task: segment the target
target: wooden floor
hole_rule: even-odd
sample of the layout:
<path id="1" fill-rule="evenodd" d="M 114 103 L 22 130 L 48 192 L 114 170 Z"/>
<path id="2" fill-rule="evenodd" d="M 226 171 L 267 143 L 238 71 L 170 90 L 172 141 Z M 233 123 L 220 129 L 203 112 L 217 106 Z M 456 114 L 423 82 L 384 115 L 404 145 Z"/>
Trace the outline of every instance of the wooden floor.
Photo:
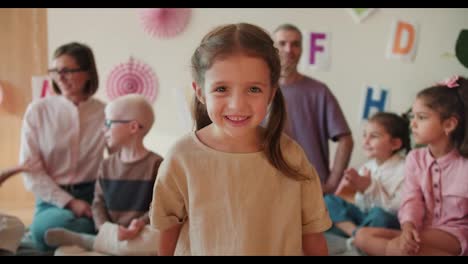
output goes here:
<path id="1" fill-rule="evenodd" d="M 25 189 L 22 177 L 18 174 L 17 174 L 2 184 L 0 188 L 0 212 L 11 215 L 16 216 L 22 220 L 25 226 L 29 226 L 32 222 L 34 211 L 34 205 L 35 199 L 33 194 Z"/>
<path id="2" fill-rule="evenodd" d="M 10 215 L 16 216 L 17 217 L 22 220 L 22 221 L 26 227 L 30 225 L 32 223 L 34 211 L 34 205 L 20 205 L 16 204 L 13 206 L 5 204 L 0 203 L 0 212 Z"/>

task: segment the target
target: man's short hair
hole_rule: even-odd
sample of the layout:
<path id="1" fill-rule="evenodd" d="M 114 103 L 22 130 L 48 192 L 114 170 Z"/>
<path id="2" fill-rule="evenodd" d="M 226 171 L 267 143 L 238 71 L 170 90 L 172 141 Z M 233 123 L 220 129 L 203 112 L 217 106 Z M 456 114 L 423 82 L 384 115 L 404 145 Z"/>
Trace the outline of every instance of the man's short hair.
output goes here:
<path id="1" fill-rule="evenodd" d="M 289 31 L 293 31 L 297 32 L 300 36 L 300 37 L 302 41 L 302 33 L 295 25 L 287 23 L 286 23 L 278 26 L 273 32 L 274 33 L 275 33 L 282 30 Z"/>

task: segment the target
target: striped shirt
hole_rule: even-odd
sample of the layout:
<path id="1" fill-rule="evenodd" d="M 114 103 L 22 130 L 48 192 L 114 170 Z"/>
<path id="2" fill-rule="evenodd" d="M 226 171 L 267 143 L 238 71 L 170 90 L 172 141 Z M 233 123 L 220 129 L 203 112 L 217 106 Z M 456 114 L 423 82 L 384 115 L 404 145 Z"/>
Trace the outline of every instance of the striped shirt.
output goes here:
<path id="1" fill-rule="evenodd" d="M 138 218 L 143 220 L 149 225 L 148 211 L 151 203 L 154 183 L 156 178 L 159 166 L 162 161 L 162 157 L 156 153 L 150 152 L 143 158 L 133 162 L 123 162 L 119 157 L 119 153 L 115 153 L 103 161 L 99 170 L 98 179 L 96 183 L 94 199 L 92 205 L 92 210 L 96 228 L 98 228 L 107 221 L 127 227 L 133 219 Z"/>

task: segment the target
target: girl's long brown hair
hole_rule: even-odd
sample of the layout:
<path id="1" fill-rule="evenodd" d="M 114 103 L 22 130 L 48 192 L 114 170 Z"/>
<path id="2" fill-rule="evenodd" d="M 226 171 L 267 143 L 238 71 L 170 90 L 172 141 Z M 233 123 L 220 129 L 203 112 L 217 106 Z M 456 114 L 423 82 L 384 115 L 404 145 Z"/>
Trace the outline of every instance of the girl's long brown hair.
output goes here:
<path id="1" fill-rule="evenodd" d="M 461 77 L 459 77 L 456 82 L 458 86 L 451 88 L 447 87 L 446 85 L 440 84 L 427 88 L 418 93 L 416 97 L 423 100 L 426 106 L 427 106 L 440 114 L 442 121 L 453 116 L 458 119 L 458 124 L 454 131 L 451 133 L 450 137 L 455 146 L 463 157 L 468 158 L 468 114 L 467 116 L 468 108 L 468 79 Z"/>
<path id="2" fill-rule="evenodd" d="M 274 46 L 274 43 L 269 34 L 260 28 L 254 25 L 245 23 L 239 23 L 220 26 L 209 32 L 203 39 L 191 58 L 192 70 L 193 77 L 198 86 L 203 87 L 205 73 L 213 64 L 215 60 L 234 54 L 240 53 L 259 58 L 264 59 L 270 69 L 270 79 L 272 88 L 276 90 L 270 108 L 269 116 L 265 132 L 264 145 L 264 153 L 270 163 L 285 175 L 296 180 L 310 179 L 311 175 L 304 175 L 299 172 L 298 168 L 293 168 L 285 159 L 280 144 L 281 135 L 286 121 L 286 113 L 284 99 L 279 86 L 279 82 L 281 67 L 278 51 Z M 195 129 L 199 130 L 207 126 L 212 123 L 208 115 L 206 107 L 194 95 L 192 112 L 195 123 Z"/>

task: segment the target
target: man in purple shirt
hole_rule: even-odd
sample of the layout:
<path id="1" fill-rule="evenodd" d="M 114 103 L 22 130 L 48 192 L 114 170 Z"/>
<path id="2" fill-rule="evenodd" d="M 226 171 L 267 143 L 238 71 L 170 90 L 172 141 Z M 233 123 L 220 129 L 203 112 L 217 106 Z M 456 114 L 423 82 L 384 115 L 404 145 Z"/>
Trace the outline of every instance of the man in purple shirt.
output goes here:
<path id="1" fill-rule="evenodd" d="M 310 162 L 316 168 L 321 180 L 323 193 L 334 193 L 341 179 L 343 172 L 348 165 L 353 146 L 353 141 L 350 130 L 340 107 L 335 97 L 325 84 L 299 73 L 297 67 L 302 51 L 302 34 L 296 26 L 289 24 L 283 24 L 276 29 L 273 36 L 281 58 L 282 70 L 280 82 L 280 87 L 286 102 L 288 117 L 288 124 L 285 132 L 301 145 L 307 155 Z M 329 152 L 329 139 L 338 143 L 332 167 L 330 169 Z"/>

